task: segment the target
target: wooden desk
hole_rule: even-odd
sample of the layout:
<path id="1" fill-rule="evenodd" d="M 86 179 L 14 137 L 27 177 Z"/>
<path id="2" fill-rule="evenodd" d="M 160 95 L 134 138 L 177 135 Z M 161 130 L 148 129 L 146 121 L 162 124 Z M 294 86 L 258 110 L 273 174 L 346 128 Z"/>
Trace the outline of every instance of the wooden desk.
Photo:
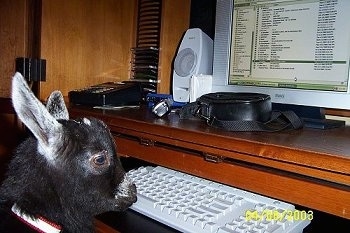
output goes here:
<path id="1" fill-rule="evenodd" d="M 129 156 L 213 180 L 309 208 L 318 210 L 345 218 L 350 219 L 350 127 L 327 130 L 304 129 L 295 131 L 288 131 L 276 133 L 248 132 L 226 132 L 207 126 L 202 120 L 179 120 L 178 114 L 170 114 L 162 118 L 157 118 L 145 106 L 138 109 L 108 110 L 101 110 L 78 106 L 71 106 L 69 110 L 72 118 L 84 116 L 93 116 L 101 119 L 106 122 L 115 138 L 120 155 Z"/>

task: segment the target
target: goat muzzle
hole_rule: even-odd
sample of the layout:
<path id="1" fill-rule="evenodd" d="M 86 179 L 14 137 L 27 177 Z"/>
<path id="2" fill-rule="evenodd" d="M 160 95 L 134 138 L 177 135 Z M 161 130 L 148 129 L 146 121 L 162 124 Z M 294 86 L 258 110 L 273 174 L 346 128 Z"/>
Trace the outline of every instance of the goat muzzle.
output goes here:
<path id="1" fill-rule="evenodd" d="M 137 201 L 137 193 L 136 186 L 130 179 L 127 175 L 124 175 L 124 179 L 123 180 L 118 186 L 115 193 L 115 199 L 116 199 L 118 203 L 118 207 L 122 209 L 126 209 L 127 208 Z"/>

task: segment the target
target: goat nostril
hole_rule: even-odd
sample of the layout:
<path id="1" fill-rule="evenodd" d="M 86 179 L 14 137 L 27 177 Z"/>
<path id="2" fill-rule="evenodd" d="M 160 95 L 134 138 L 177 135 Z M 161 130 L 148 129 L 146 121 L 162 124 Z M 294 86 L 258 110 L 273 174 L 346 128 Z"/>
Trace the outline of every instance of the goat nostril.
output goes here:
<path id="1" fill-rule="evenodd" d="M 137 189 L 135 184 L 132 184 L 132 194 L 134 197 L 134 202 L 138 201 L 137 200 Z"/>

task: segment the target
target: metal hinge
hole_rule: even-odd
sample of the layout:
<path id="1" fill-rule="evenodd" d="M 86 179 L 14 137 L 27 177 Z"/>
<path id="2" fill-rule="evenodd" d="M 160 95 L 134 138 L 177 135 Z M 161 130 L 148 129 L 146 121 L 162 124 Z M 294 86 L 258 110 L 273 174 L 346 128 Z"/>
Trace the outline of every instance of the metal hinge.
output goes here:
<path id="1" fill-rule="evenodd" d="M 35 81 L 37 82 L 42 81 L 46 81 L 46 61 L 45 59 L 41 59 L 22 57 L 18 57 L 15 61 L 16 67 L 16 71 L 22 74 L 23 77 L 28 81 Z"/>

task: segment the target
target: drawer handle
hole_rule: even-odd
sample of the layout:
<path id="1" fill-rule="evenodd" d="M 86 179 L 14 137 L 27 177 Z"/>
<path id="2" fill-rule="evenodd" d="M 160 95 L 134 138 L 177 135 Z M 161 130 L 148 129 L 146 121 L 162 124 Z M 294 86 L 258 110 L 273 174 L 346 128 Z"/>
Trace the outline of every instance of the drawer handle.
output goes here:
<path id="1" fill-rule="evenodd" d="M 204 160 L 210 162 L 215 163 L 219 163 L 223 161 L 223 157 L 221 156 L 213 155 L 205 153 L 204 154 Z"/>
<path id="2" fill-rule="evenodd" d="M 140 144 L 146 146 L 154 146 L 154 141 L 150 140 L 151 139 L 140 138 Z"/>

